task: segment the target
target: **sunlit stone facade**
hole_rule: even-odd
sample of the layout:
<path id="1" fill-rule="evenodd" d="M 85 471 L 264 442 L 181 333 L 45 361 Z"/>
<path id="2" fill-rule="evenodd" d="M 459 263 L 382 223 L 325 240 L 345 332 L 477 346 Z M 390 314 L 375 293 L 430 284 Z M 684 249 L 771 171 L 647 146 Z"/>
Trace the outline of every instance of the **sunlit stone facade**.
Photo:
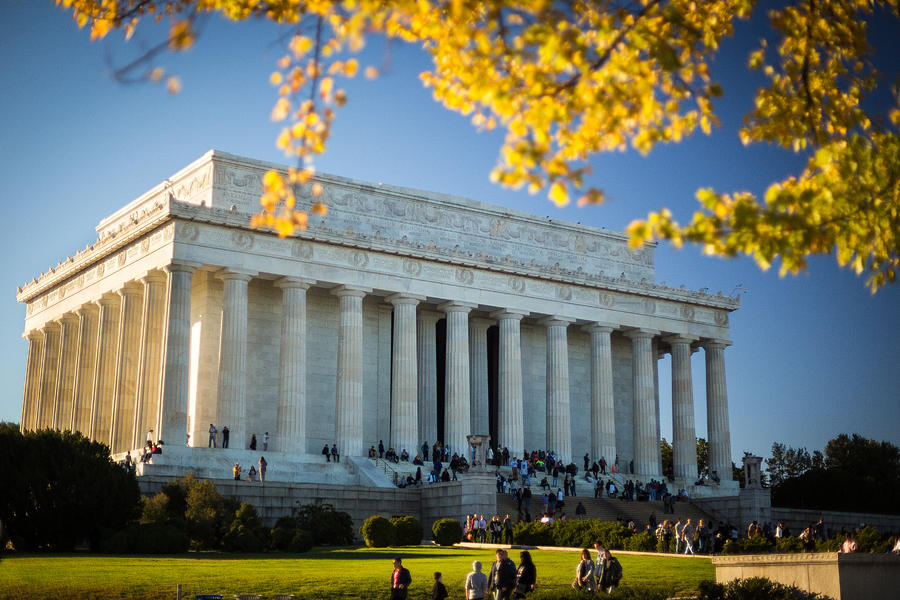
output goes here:
<path id="1" fill-rule="evenodd" d="M 619 233 L 532 216 L 471 200 L 320 174 L 328 216 L 311 218 L 309 230 L 287 239 L 248 227 L 269 164 L 212 151 L 100 223 L 97 241 L 21 288 L 17 300 L 26 304 L 25 335 L 29 345 L 21 423 L 28 429 L 47 427 L 78 430 L 119 452 L 141 446 L 149 428 L 170 446 L 207 447 L 209 423 L 230 427 L 232 448 L 246 448 L 252 434 L 270 433 L 269 451 L 304 454 L 336 441 L 344 456 L 360 456 L 378 442 L 414 453 L 425 442 L 441 440 L 455 451 L 464 447 L 467 433 L 485 433 L 516 456 L 528 449 L 549 448 L 574 461 L 587 452 L 645 477 L 660 476 L 658 385 L 658 361 L 671 353 L 675 474 L 688 480 L 696 475 L 694 406 L 690 354 L 701 348 L 705 353 L 710 463 L 724 480 L 730 480 L 731 464 L 724 350 L 729 343 L 729 313 L 739 305 L 735 299 L 654 284 L 653 246 L 631 251 Z M 299 189 L 300 202 L 309 203 L 309 194 Z"/>

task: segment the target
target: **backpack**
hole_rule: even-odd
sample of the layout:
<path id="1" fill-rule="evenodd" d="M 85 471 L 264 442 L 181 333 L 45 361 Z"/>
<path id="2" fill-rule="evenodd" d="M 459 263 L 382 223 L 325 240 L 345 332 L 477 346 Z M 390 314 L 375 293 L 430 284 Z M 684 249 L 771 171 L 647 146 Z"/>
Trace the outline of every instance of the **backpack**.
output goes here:
<path id="1" fill-rule="evenodd" d="M 620 563 L 615 557 L 611 557 L 609 563 L 606 568 L 609 572 L 609 580 L 612 585 L 617 585 L 621 579 L 623 575 L 623 571 Z"/>

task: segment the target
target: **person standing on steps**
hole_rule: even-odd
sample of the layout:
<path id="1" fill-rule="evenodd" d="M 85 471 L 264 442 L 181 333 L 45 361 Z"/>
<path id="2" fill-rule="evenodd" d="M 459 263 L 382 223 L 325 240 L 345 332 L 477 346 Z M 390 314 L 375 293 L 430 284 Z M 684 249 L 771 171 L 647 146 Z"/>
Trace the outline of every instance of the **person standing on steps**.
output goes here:
<path id="1" fill-rule="evenodd" d="M 217 447 L 216 438 L 217 430 L 214 424 L 210 423 L 209 430 L 209 436 L 208 447 L 215 448 Z"/>
<path id="2" fill-rule="evenodd" d="M 223 437 L 222 438 L 222 449 L 229 448 L 230 432 L 229 428 L 225 425 L 222 430 Z"/>

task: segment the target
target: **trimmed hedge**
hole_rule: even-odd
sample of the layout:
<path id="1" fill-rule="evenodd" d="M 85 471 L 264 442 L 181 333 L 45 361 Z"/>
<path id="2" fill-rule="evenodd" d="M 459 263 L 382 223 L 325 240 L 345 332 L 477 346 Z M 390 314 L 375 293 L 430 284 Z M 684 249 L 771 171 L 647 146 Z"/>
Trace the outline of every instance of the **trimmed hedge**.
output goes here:
<path id="1" fill-rule="evenodd" d="M 400 517 L 395 517 L 390 520 L 395 529 L 396 545 L 417 545 L 421 544 L 423 537 L 423 528 L 419 521 L 413 517 L 409 516 L 404 516 Z"/>
<path id="2" fill-rule="evenodd" d="M 759 577 L 732 581 L 726 584 L 721 584 L 710 581 L 701 582 L 696 600 L 832 600 L 830 597 L 802 590 L 792 586 L 787 586 Z"/>
<path id="3" fill-rule="evenodd" d="M 378 515 L 374 515 L 365 520 L 361 528 L 360 532 L 367 547 L 385 547 L 394 545 L 396 542 L 396 531 L 394 526 L 391 521 Z"/>
<path id="4" fill-rule="evenodd" d="M 549 525 L 536 522 L 527 523 L 521 522 L 514 525 L 514 538 L 517 544 L 540 546 L 591 547 L 596 541 L 613 550 L 626 548 L 626 542 L 633 534 L 629 529 L 620 523 L 595 520 L 575 520 L 562 523 L 558 522 Z M 654 537 L 651 550 L 655 549 L 656 541 Z"/>
<path id="5" fill-rule="evenodd" d="M 444 546 L 451 546 L 461 540 L 462 536 L 462 528 L 457 520 L 448 518 L 444 518 L 435 522 L 432 527 L 433 540 L 439 545 Z"/>
<path id="6" fill-rule="evenodd" d="M 100 550 L 105 553 L 114 554 L 178 554 L 187 552 L 190 540 L 187 535 L 179 529 L 167 524 L 151 523 L 149 524 L 135 524 L 117 532 L 101 544 Z"/>

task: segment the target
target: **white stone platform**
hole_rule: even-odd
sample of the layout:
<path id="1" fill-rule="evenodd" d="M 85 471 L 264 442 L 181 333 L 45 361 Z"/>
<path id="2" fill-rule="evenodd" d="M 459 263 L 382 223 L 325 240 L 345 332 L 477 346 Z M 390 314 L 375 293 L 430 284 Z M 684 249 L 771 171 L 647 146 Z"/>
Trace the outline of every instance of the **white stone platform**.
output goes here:
<path id="1" fill-rule="evenodd" d="M 137 460 L 137 476 L 182 477 L 190 473 L 204 479 L 231 479 L 233 465 L 238 462 L 242 469 L 241 479 L 246 479 L 251 465 L 259 469 L 258 460 L 263 455 L 267 462 L 266 480 L 273 482 L 329 484 L 337 485 L 377 487 L 395 487 L 390 478 L 371 461 L 363 458 L 342 457 L 341 462 L 326 462 L 322 455 L 238 449 L 173 447 L 163 446 L 163 453 L 154 455 L 149 463 L 140 463 L 140 450 L 132 450 L 132 457 Z M 124 454 L 117 454 L 112 457 L 116 462 L 124 460 Z"/>

